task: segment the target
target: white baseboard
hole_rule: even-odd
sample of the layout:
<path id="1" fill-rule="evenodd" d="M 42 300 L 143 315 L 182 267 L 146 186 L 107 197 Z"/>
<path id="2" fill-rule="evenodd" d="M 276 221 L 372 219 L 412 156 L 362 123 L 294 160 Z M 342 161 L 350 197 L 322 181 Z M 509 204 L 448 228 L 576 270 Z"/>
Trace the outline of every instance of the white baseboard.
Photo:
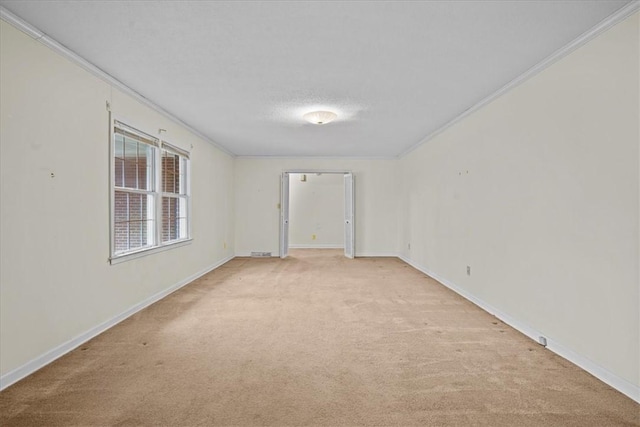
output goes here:
<path id="1" fill-rule="evenodd" d="M 493 315 L 505 323 L 532 339 L 537 343 L 540 336 L 545 336 L 547 339 L 547 349 L 578 366 L 600 380 L 637 402 L 640 403 L 640 386 L 635 385 L 611 372 L 587 358 L 571 350 L 560 343 L 549 338 L 539 331 L 523 323 L 476 297 L 464 289 L 441 277 L 424 267 L 417 264 L 405 256 L 400 255 L 399 258 L 411 266 L 434 279 L 476 305 L 485 311 Z"/>
<path id="2" fill-rule="evenodd" d="M 160 300 L 198 278 L 222 265 L 235 257 L 230 256 L 186 278 L 164 290 L 151 296 L 116 316 L 92 328 L 72 339 L 59 345 L 25 364 L 5 374 L 0 377 L 0 390 L 4 389 L 47 365 L 103 332 L 150 305 Z"/>
<path id="3" fill-rule="evenodd" d="M 241 257 L 245 258 L 247 257 L 251 257 L 251 252 L 244 252 L 240 251 L 235 253 L 234 257 Z M 271 251 L 272 255 L 270 256 L 273 258 L 279 258 L 279 252 L 277 251 L 275 252 Z M 256 259 L 265 258 L 269 258 L 267 257 L 256 257 Z M 265 251 L 268 252 L 270 251 Z"/>
<path id="4" fill-rule="evenodd" d="M 187 284 L 231 260 L 234 256 L 230 256 L 186 278 L 166 289 L 144 300 L 118 315 L 96 326 L 74 338 L 48 351 L 22 366 L 11 371 L 0 377 L 0 390 L 4 389 L 45 366 L 134 314 L 174 292 Z M 432 278 L 530 338 L 536 342 L 544 334 L 504 313 L 460 287 L 405 257 L 394 253 L 365 253 L 357 253 L 357 257 L 398 257 L 403 261 Z M 562 357 L 578 366 L 640 404 L 640 387 L 616 375 L 585 357 L 569 349 L 558 342 L 547 337 L 547 348 Z"/>
<path id="5" fill-rule="evenodd" d="M 392 257 L 397 258 L 398 254 L 395 252 L 367 252 L 369 251 L 361 252 L 356 252 L 355 257 Z M 235 254 L 236 257 L 251 257 L 251 252 L 244 252 L 240 251 Z M 296 247 L 290 246 L 290 249 L 302 249 L 306 248 L 309 249 L 316 248 L 314 249 L 323 248 L 331 248 L 329 247 Z M 279 253 L 277 251 L 272 253 L 272 257 L 277 258 L 279 257 Z M 343 247 L 330 247 L 336 249 L 343 249 Z"/>
<path id="6" fill-rule="evenodd" d="M 289 249 L 343 249 L 345 245 L 341 244 L 289 244 Z"/>
<path id="7" fill-rule="evenodd" d="M 551 339 L 547 338 L 547 348 L 558 355 L 578 366 L 600 380 L 640 404 L 640 386 L 635 385 L 611 372 L 583 356 L 555 341 Z"/>
<path id="8" fill-rule="evenodd" d="M 398 256 L 399 255 L 395 252 L 372 252 L 366 251 L 360 252 L 356 251 L 355 256 L 356 258 L 361 257 L 392 257 L 397 258 Z"/>

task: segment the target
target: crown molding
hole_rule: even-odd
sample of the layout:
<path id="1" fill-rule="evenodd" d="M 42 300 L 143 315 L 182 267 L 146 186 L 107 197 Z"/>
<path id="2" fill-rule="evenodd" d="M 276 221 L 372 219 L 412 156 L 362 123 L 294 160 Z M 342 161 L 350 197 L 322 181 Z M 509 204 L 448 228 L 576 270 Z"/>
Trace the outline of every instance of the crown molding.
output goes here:
<path id="1" fill-rule="evenodd" d="M 4 7 L 0 5 L 0 19 L 10 24 L 16 28 L 47 47 L 114 87 L 179 125 L 200 138 L 232 157 L 237 157 L 234 153 L 214 141 L 195 128 L 161 107 L 109 74 L 88 61 L 8 10 Z"/>
<path id="2" fill-rule="evenodd" d="M 234 158 L 249 159 L 311 159 L 318 160 L 322 159 L 361 160 L 388 160 L 402 158 L 418 148 L 463 119 L 542 71 L 618 23 L 640 10 L 640 0 L 634 0 L 614 13 L 586 32 L 568 44 L 553 53 L 490 95 L 486 97 L 432 132 L 397 156 L 378 156 L 366 157 L 356 156 L 352 157 L 344 156 L 239 156 L 214 141 L 190 125 L 159 106 L 142 95 L 56 41 L 0 5 L 0 18 L 83 68 L 118 89 L 190 131 L 197 136 Z"/>
<path id="3" fill-rule="evenodd" d="M 599 35 L 627 18 L 640 9 L 640 0 L 634 0 L 612 14 L 568 44 L 553 53 L 496 91 L 470 107 L 454 118 L 438 128 L 397 156 L 398 158 L 402 158 L 418 148 L 463 119 L 516 87 L 534 76 L 587 43 Z"/>

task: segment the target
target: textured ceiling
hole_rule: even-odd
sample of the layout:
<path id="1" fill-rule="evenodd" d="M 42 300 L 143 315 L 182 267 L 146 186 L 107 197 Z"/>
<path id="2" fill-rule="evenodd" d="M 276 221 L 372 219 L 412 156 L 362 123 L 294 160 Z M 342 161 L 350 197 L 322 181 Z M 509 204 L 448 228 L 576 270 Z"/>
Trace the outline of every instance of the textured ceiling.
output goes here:
<path id="1" fill-rule="evenodd" d="M 623 1 L 312 2 L 100 1 L 0 1 L 1 5 L 237 155 L 318 156 L 396 156 L 576 38 L 629 2 Z M 305 122 L 301 116 L 308 111 L 322 108 L 338 112 L 337 121 L 320 127 Z"/>

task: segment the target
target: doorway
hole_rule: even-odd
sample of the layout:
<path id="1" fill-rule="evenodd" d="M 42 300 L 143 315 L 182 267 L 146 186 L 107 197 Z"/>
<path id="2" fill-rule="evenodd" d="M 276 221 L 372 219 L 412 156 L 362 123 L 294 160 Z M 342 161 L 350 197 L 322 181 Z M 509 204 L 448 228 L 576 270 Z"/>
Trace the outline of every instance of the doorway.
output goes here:
<path id="1" fill-rule="evenodd" d="M 354 175 L 349 171 L 306 170 L 292 170 L 283 172 L 281 176 L 280 243 L 280 258 L 288 257 L 290 244 L 290 227 L 291 213 L 290 209 L 291 187 L 291 180 L 293 176 L 295 179 L 306 180 L 312 176 L 331 175 L 336 176 L 341 176 L 343 184 L 343 195 L 344 199 L 343 210 L 341 217 L 341 221 L 343 225 L 343 244 L 345 257 L 354 258 L 355 254 L 355 238 L 354 215 L 355 211 L 354 207 L 355 203 L 354 196 Z M 312 238 L 317 236 L 312 233 Z"/>

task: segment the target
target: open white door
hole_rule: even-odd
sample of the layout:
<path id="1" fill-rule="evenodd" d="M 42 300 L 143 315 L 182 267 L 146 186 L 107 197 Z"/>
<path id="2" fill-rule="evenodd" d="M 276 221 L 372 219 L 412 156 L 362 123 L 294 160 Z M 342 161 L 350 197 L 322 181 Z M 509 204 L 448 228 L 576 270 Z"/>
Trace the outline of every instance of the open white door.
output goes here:
<path id="1" fill-rule="evenodd" d="M 354 258 L 355 254 L 355 244 L 354 221 L 354 207 L 355 203 L 354 194 L 354 177 L 352 173 L 344 173 L 344 191 L 345 201 L 344 210 L 345 242 L 344 249 L 346 258 Z"/>
<path id="2" fill-rule="evenodd" d="M 281 177 L 281 192 L 280 215 L 280 258 L 286 258 L 288 255 L 289 243 L 288 239 L 289 235 L 289 172 L 284 172 Z"/>

